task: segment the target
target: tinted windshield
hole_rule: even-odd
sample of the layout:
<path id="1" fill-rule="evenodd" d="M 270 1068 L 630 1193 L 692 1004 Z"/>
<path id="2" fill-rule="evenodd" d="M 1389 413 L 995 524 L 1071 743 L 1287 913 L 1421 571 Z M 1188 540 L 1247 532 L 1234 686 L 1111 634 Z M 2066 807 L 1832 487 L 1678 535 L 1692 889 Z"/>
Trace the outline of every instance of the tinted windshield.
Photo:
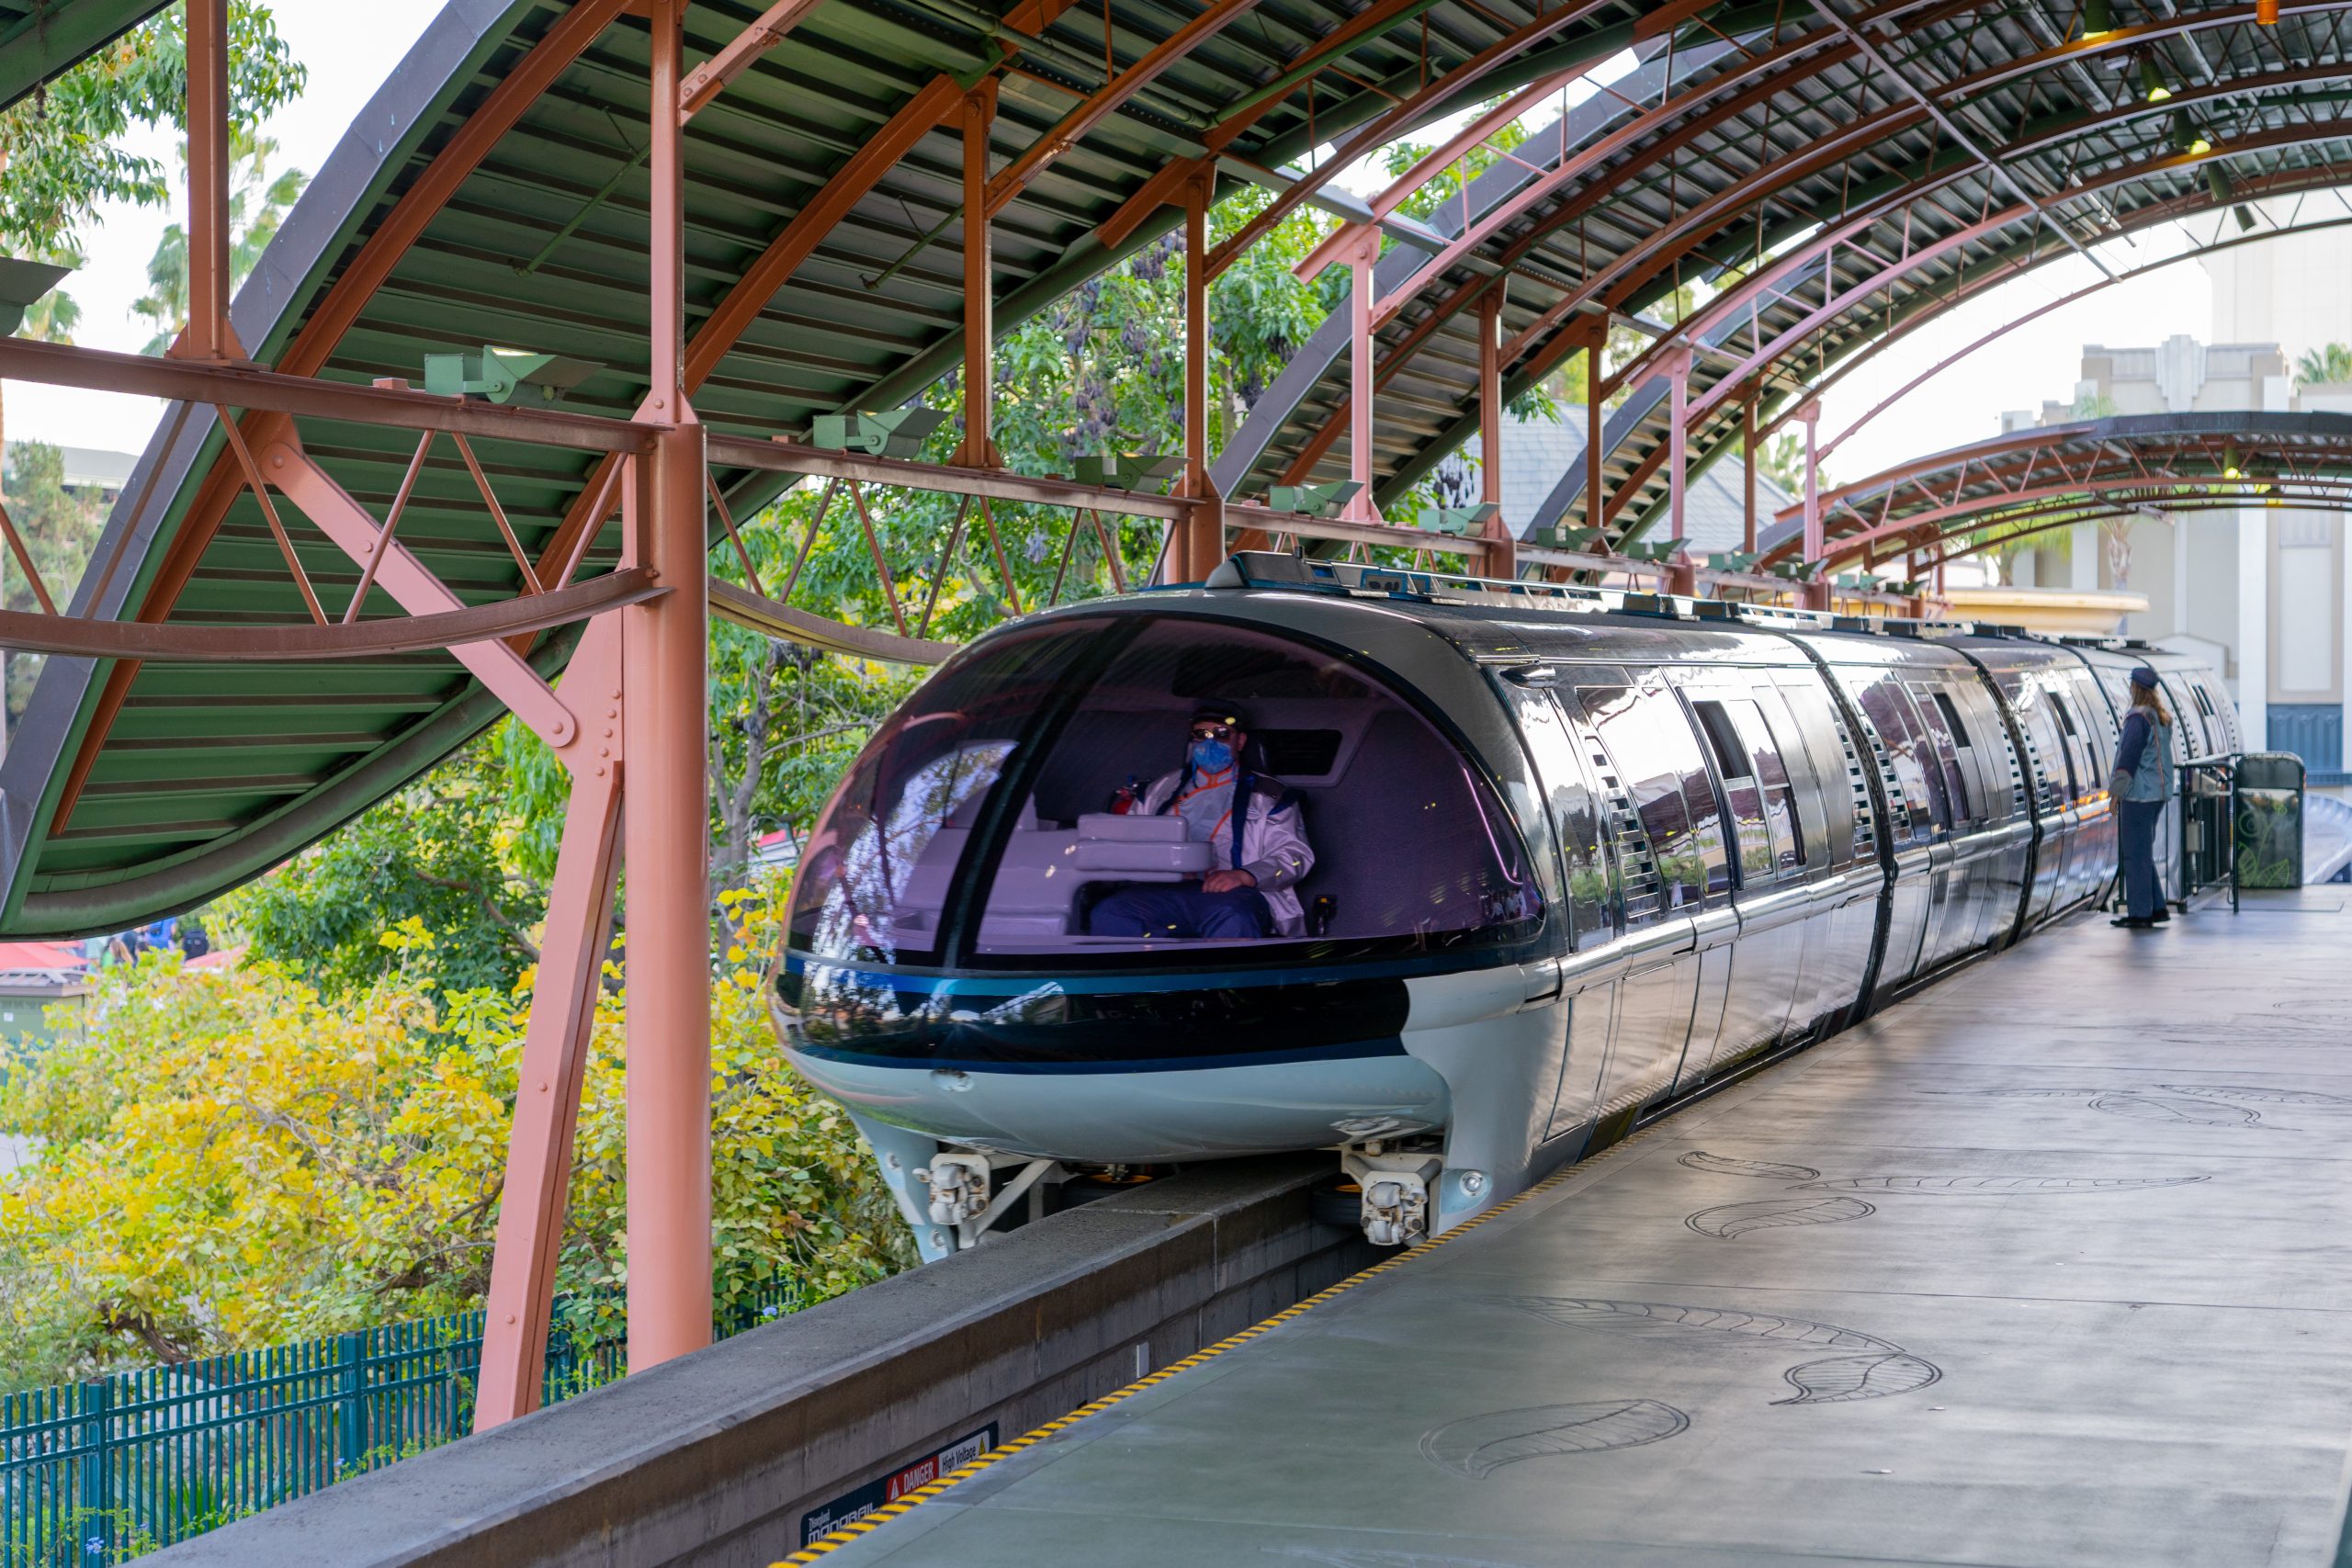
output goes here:
<path id="1" fill-rule="evenodd" d="M 935 953 L 950 882 L 989 794 L 1011 762 L 1026 728 L 1100 622 L 1062 626 L 996 640 L 978 657 L 959 658 L 942 670 L 884 725 L 845 777 L 808 842 L 795 884 L 790 928 L 793 944 L 823 956 L 885 962 L 923 958 Z"/>
<path id="2" fill-rule="evenodd" d="M 1415 705 L 1359 660 L 1298 639 L 1204 620 L 1173 616 L 1043 628 L 1027 642 L 995 641 L 927 684 L 860 759 L 819 827 L 794 902 L 792 942 L 821 957 L 964 962 L 976 955 L 1022 967 L 1148 952 L 1175 959 L 1215 947 L 1233 957 L 1283 942 L 1322 942 L 1407 951 L 1444 949 L 1534 929 L 1544 903 L 1521 839 L 1481 769 Z"/>

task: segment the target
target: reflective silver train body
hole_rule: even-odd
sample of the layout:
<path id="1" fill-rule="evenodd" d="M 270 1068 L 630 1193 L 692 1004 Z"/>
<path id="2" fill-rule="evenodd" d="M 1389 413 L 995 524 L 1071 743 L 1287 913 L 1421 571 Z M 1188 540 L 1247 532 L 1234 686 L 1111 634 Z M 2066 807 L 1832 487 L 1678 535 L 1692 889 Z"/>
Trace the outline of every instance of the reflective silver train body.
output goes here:
<path id="1" fill-rule="evenodd" d="M 1643 601 L 1665 615 L 1518 604 L 1493 595 L 1250 589 L 1159 592 L 1057 611 L 1001 628 L 944 666 L 862 754 L 806 847 L 774 995 L 780 1032 L 797 1067 L 851 1109 L 932 1257 L 957 1245 L 939 1198 L 956 1159 L 985 1179 L 1041 1161 L 1134 1165 L 1336 1146 L 1359 1176 L 1405 1170 L 1426 1201 L 1415 1228 L 1442 1231 L 1762 1055 L 1829 1033 L 1925 980 L 2099 897 L 2116 874 L 2115 825 L 2105 789 L 2130 668 L 2149 661 L 2162 673 L 2183 754 L 2236 749 L 2235 714 L 2214 674 L 2183 657 L 1939 627 L 1908 636 L 1785 612 L 1703 619 L 1689 602 Z M 1088 907 L 1124 874 L 1087 827 L 1116 788 L 1174 766 L 1191 712 L 1214 698 L 1250 715 L 1255 765 L 1295 794 L 1317 862 L 1298 893 L 1321 911 L 1321 934 L 1233 942 L 1121 941 L 1086 935 Z"/>

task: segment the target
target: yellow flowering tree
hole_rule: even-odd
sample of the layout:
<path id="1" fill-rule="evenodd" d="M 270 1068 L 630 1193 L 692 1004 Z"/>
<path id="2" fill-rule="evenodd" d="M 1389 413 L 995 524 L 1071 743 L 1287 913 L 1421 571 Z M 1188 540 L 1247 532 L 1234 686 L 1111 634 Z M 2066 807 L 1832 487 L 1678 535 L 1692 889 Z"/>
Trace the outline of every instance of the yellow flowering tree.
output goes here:
<path id="1" fill-rule="evenodd" d="M 35 1145 L 30 1163 L 0 1181 L 0 1386 L 63 1382 L 123 1365 L 175 1360 L 474 1306 L 485 1289 L 531 973 L 512 991 L 427 992 L 433 933 L 413 919 L 386 933 L 390 973 L 330 1000 L 271 964 L 195 973 L 165 954 L 104 976 L 82 1032 L 17 1051 L 0 1088 L 0 1131 Z M 775 934 L 766 900 L 739 894 L 727 902 L 724 956 L 713 968 L 716 1282 L 722 1320 L 740 1319 L 754 1298 L 797 1306 L 854 1288 L 910 1260 L 904 1232 L 846 1116 L 803 1084 L 782 1060 L 763 1014 L 759 965 Z M 570 1294 L 575 1328 L 612 1332 L 628 1261 L 624 1221 L 623 976 L 616 965 L 599 1010 L 577 1145 L 559 1290 Z"/>

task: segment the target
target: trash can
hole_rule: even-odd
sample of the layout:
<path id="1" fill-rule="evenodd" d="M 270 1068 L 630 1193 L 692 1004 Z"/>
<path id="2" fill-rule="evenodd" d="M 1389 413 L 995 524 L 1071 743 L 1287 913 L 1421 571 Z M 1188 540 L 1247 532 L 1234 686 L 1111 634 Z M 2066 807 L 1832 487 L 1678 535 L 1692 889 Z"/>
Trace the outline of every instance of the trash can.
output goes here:
<path id="1" fill-rule="evenodd" d="M 2303 883 L 2305 765 L 2301 758 L 2291 752 L 2245 753 L 2235 770 L 2234 856 L 2237 886 L 2242 889 L 2299 888 Z"/>

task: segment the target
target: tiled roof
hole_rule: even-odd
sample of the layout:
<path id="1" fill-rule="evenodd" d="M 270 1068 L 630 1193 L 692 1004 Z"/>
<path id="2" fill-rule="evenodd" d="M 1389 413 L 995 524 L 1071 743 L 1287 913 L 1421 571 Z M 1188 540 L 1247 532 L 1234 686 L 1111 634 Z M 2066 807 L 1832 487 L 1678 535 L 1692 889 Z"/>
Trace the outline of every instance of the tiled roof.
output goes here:
<path id="1" fill-rule="evenodd" d="M 1561 477 L 1583 458 L 1586 413 L 1581 405 L 1561 405 L 1559 421 L 1513 419 L 1506 428 L 1503 441 L 1504 517 L 1522 532 Z M 1687 483 L 1684 528 L 1694 555 L 1737 549 L 1742 543 L 1744 521 L 1743 466 L 1738 457 L 1726 455 Z M 1758 482 L 1758 532 L 1769 526 L 1773 514 L 1798 500 L 1767 475 L 1759 472 Z"/>

